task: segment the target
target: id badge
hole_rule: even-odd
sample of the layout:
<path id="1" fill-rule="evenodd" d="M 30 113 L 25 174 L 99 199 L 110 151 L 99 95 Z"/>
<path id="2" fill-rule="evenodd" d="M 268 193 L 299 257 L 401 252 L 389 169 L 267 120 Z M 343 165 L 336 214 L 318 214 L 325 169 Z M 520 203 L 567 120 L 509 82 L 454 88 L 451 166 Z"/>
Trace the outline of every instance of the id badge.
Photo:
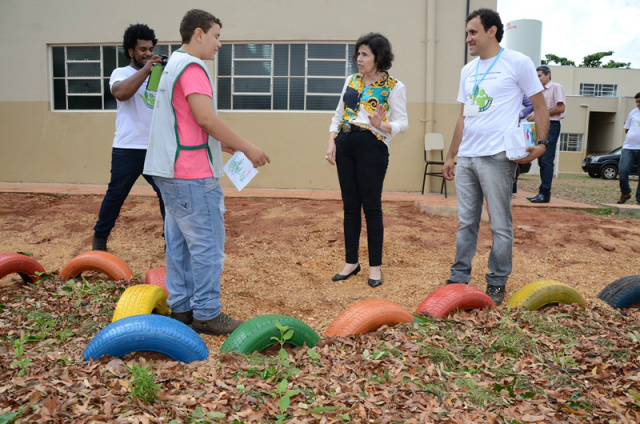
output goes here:
<path id="1" fill-rule="evenodd" d="M 479 115 L 479 106 L 477 105 L 473 105 L 465 104 L 464 106 L 463 115 L 466 117 L 474 117 Z"/>

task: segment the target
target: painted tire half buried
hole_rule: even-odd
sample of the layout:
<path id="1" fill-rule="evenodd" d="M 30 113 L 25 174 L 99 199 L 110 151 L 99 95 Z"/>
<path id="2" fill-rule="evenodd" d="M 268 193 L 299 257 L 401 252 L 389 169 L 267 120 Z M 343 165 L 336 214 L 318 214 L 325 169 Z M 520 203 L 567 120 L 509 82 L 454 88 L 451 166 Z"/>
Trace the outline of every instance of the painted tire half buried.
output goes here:
<path id="1" fill-rule="evenodd" d="M 606 302 L 612 307 L 621 309 L 632 308 L 640 308 L 640 275 L 632 275 L 614 281 L 602 290 L 598 297 L 600 299 Z"/>
<path id="2" fill-rule="evenodd" d="M 475 287 L 465 284 L 460 283 L 456 284 L 450 284 L 440 287 L 427 296 L 415 311 L 415 315 L 426 313 L 437 318 L 443 318 L 459 310 L 490 309 L 496 306 L 492 299 L 485 293 Z"/>
<path id="3" fill-rule="evenodd" d="M 187 363 L 197 360 L 207 360 L 209 353 L 208 348 L 200 336 L 188 326 L 178 321 L 168 317 L 159 315 L 137 315 L 122 319 L 110 324 L 101 330 L 89 343 L 83 353 L 85 360 L 99 359 L 104 355 L 109 355 L 113 357 L 121 357 L 132 352 L 147 351 L 158 352 L 166 355 L 175 360 Z"/>
<path id="4" fill-rule="evenodd" d="M 411 323 L 414 319 L 413 315 L 407 310 L 397 303 L 383 299 L 369 299 L 357 303 L 351 306 L 338 315 L 325 331 L 325 335 L 330 337 L 339 336 L 343 336 L 368 333 L 377 329 L 384 325 L 392 326 L 402 323 Z"/>
<path id="5" fill-rule="evenodd" d="M 581 295 L 573 288 L 563 283 L 552 280 L 542 280 L 535 282 L 529 283 L 517 291 L 508 301 L 508 306 L 522 308 L 531 311 L 537 310 L 544 306 L 551 304 L 571 304 L 576 303 L 582 305 L 586 304 Z"/>
<path id="6" fill-rule="evenodd" d="M 168 314 L 170 308 L 166 305 L 167 297 L 166 292 L 161 288 L 154 285 L 144 284 L 140 284 L 129 287 L 125 290 L 121 296 L 116 306 L 112 320 L 112 322 L 131 316 L 155 313 L 163 315 Z"/>
<path id="7" fill-rule="evenodd" d="M 105 274 L 114 280 L 130 280 L 134 275 L 132 271 L 126 263 L 116 256 L 110 253 L 102 251 L 90 251 L 78 255 L 66 264 L 60 272 L 60 277 L 66 280 L 78 277 L 83 271 L 98 271 Z"/>
<path id="8" fill-rule="evenodd" d="M 14 273 L 18 273 L 25 283 L 35 282 L 39 279 L 36 275 L 35 272 L 45 273 L 45 269 L 34 259 L 26 255 L 15 253 L 0 253 L 0 279 L 10 274 Z"/>
<path id="9" fill-rule="evenodd" d="M 168 291 L 166 287 L 166 267 L 157 268 L 151 269 L 146 273 L 145 278 L 145 283 L 157 286 L 162 288 L 166 292 L 168 297 Z"/>
<path id="10" fill-rule="evenodd" d="M 293 330 L 293 335 L 291 339 L 287 340 L 287 343 L 294 346 L 301 346 L 305 344 L 309 347 L 313 347 L 320 341 L 320 337 L 313 329 L 303 322 L 290 316 L 274 314 L 269 314 L 256 317 L 244 323 L 229 335 L 227 339 L 221 347 L 221 352 L 231 352 L 249 354 L 262 351 L 266 348 L 277 343 L 272 337 L 281 337 L 280 330 L 275 326 L 276 322 Z"/>

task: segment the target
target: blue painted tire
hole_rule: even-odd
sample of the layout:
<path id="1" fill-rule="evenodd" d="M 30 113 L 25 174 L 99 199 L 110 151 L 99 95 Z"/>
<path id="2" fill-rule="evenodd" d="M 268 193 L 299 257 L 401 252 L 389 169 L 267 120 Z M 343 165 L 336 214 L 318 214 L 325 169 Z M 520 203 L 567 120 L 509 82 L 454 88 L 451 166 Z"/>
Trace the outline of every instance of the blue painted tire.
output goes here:
<path id="1" fill-rule="evenodd" d="M 121 357 L 132 352 L 145 351 L 151 351 L 164 354 L 175 360 L 187 363 L 198 360 L 207 360 L 209 353 L 208 348 L 200 336 L 188 326 L 174 319 L 160 315 L 147 314 L 127 317 L 110 324 L 100 331 L 89 343 L 83 353 L 85 360 L 99 359 L 104 355 L 109 355 L 113 357 Z"/>
<path id="2" fill-rule="evenodd" d="M 606 302 L 611 306 L 618 309 L 635 308 L 640 307 L 640 275 L 633 275 L 616 280 L 603 289 L 598 296 L 598 298 Z"/>

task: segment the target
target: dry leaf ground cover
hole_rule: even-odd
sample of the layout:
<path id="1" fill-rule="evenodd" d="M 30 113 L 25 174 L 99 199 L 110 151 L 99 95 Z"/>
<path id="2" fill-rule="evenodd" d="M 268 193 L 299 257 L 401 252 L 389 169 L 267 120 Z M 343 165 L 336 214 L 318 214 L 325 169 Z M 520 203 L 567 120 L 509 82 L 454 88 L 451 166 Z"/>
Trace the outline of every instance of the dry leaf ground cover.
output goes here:
<path id="1" fill-rule="evenodd" d="M 0 281 L 0 415 L 7 422 L 150 422 L 200 423 L 211 422 L 391 422 L 395 423 L 450 422 L 602 422 L 611 423 L 640 422 L 640 318 L 638 311 L 623 315 L 597 300 L 597 293 L 615 279 L 640 273 L 640 230 L 636 219 L 596 216 L 575 211 L 514 208 L 515 241 L 514 268 L 506 297 L 533 280 L 554 279 L 573 286 L 587 301 L 587 307 L 559 306 L 536 312 L 509 311 L 504 305 L 494 311 L 461 312 L 447 319 L 429 319 L 356 337 L 324 338 L 316 348 L 289 348 L 281 355 L 276 347 L 265 355 L 244 356 L 218 353 L 224 337 L 204 336 L 210 351 L 210 359 L 185 365 L 151 352 L 85 362 L 81 353 L 93 336 L 108 324 L 123 289 L 140 282 L 148 269 L 164 265 L 156 200 L 149 198 L 129 198 L 110 241 L 110 249 L 139 275 L 130 282 L 112 282 L 103 275 L 90 273 L 75 281 L 62 281 L 56 274 L 73 256 L 90 249 L 91 231 L 102 197 L 0 194 L 0 252 L 30 251 L 53 277 L 35 285 L 25 285 L 9 276 Z M 243 320 L 270 313 L 289 315 L 306 322 L 321 335 L 338 313 L 360 300 L 376 298 L 390 299 L 411 311 L 446 279 L 454 254 L 456 219 L 422 214 L 411 203 L 385 203 L 385 283 L 375 291 L 366 285 L 366 271 L 338 285 L 328 280 L 338 269 L 343 254 L 340 202 L 227 198 L 227 240 L 222 299 L 224 310 Z M 481 230 L 472 284 L 483 289 L 491 235 L 486 223 Z"/>

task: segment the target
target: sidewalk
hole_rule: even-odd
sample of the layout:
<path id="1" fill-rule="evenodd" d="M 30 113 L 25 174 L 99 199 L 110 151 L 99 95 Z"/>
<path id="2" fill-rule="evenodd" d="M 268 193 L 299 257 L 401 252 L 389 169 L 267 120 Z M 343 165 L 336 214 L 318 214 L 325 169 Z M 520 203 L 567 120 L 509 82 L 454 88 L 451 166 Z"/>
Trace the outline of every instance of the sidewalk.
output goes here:
<path id="1" fill-rule="evenodd" d="M 457 216 L 457 200 L 454 194 L 447 197 L 438 193 L 427 193 L 423 195 L 416 192 L 383 192 L 383 201 L 405 201 L 414 202 L 422 212 L 438 215 L 449 216 Z M 0 192 L 13 193 L 56 194 L 79 195 L 105 195 L 107 185 L 75 184 L 31 183 L 12 183 L 0 182 Z M 340 192 L 336 190 L 286 189 L 256 189 L 246 188 L 240 192 L 233 188 L 223 188 L 225 197 L 233 198 L 239 197 L 288 198 L 312 200 L 340 200 Z M 513 201 L 513 207 L 552 208 L 563 208 L 585 210 L 598 208 L 598 206 L 573 202 L 552 197 L 550 203 L 544 204 L 534 204 L 525 199 L 536 194 L 519 190 L 517 196 Z M 131 192 L 132 195 L 141 196 L 156 196 L 153 190 L 148 184 L 134 186 Z M 606 205 L 629 213 L 626 209 L 640 211 L 640 206 L 632 205 Z"/>

